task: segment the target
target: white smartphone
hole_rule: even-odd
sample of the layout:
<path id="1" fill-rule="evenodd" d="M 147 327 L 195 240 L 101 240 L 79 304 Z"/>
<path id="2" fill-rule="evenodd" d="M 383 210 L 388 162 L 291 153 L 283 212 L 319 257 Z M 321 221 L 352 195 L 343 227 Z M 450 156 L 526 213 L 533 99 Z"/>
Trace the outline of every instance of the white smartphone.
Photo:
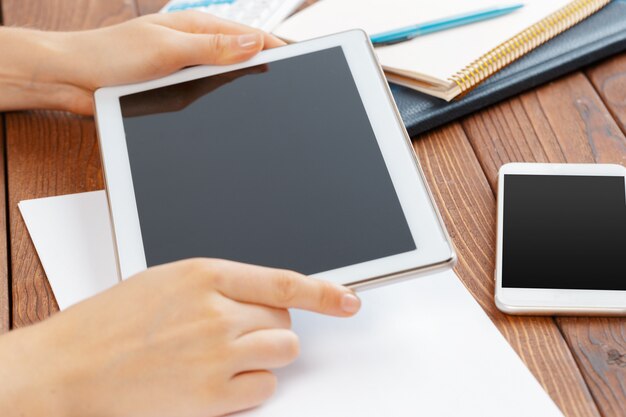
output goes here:
<path id="1" fill-rule="evenodd" d="M 626 188 L 625 180 L 626 168 L 619 165 L 603 164 L 564 164 L 512 163 L 501 166 L 498 179 L 498 216 L 495 302 L 501 311 L 511 314 L 559 314 L 626 315 Z"/>

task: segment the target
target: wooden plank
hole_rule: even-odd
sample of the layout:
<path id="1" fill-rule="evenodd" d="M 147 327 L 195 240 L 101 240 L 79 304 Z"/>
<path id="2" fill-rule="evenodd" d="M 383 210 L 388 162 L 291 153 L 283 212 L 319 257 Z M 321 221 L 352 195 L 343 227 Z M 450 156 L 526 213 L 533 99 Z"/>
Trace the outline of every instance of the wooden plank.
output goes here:
<path id="1" fill-rule="evenodd" d="M 515 161 L 560 162 L 596 162 L 626 164 L 626 138 L 586 77 L 579 72 L 485 110 L 464 120 L 463 126 L 483 168 L 493 192 L 496 190 L 497 171 L 502 164 Z M 615 319 L 587 318 L 558 318 L 557 322 L 572 351 L 602 415 L 608 417 L 626 416 L 626 366 L 611 358 L 626 354 L 626 318 Z"/>
<path id="2" fill-rule="evenodd" d="M 43 319 L 58 309 L 49 285 L 17 207 L 17 203 L 21 200 L 69 193 L 94 190 L 103 188 L 98 149 L 93 119 L 74 116 L 58 112 L 20 112 L 6 115 L 6 119 L 11 257 L 13 312 L 12 318 L 14 327 L 20 327 Z M 135 13 L 134 5 L 124 0 L 50 0 L 43 2 L 36 0 L 3 0 L 4 22 L 8 25 L 33 27 L 52 30 L 80 30 L 111 24 L 133 17 Z"/>
<path id="3" fill-rule="evenodd" d="M 7 197 L 5 169 L 6 165 L 5 144 L 5 129 L 4 114 L 0 114 L 0 149 L 1 155 L 0 160 L 2 164 L 0 168 L 2 179 L 0 185 L 2 189 L 0 197 L 0 205 L 2 209 L 0 212 L 0 228 L 3 232 L 3 236 L 0 239 L 0 275 L 0 334 L 10 331 L 11 325 L 11 285 L 8 264 L 9 260 L 8 256 L 8 239 L 7 220 L 8 214 L 6 201 Z M 3 13 L 2 0 L 0 0 L 0 24 L 4 24 Z"/>
<path id="4" fill-rule="evenodd" d="M 622 132 L 626 133 L 626 53 L 622 53 L 609 59 L 586 70 L 586 73 L 606 106 L 620 127 Z"/>
<path id="5" fill-rule="evenodd" d="M 2 189 L 0 199 L 0 204 L 3 208 L 0 215 L 2 218 L 2 223 L 3 237 L 0 237 L 0 245 L 4 245 L 4 254 L 0 255 L 0 268 L 4 268 L 4 272 L 0 272 L 0 334 L 9 331 L 11 326 L 11 309 L 10 278 L 8 271 L 8 233 L 6 227 L 7 212 L 6 209 L 6 199 L 7 197 L 4 164 L 1 170 L 3 177 L 1 185 Z M 6 160 L 4 150 L 5 150 L 4 121 L 4 114 L 0 114 L 0 148 L 2 154 L 0 160 L 5 164 Z M 2 1 L 0 0 L 0 24 L 3 22 L 2 17 Z M 0 248 L 1 253 L 3 248 Z"/>
<path id="6" fill-rule="evenodd" d="M 626 416 L 626 318 L 560 318 L 559 323 L 575 355 L 598 406 L 605 417 L 621 417 Z"/>
<path id="7" fill-rule="evenodd" d="M 497 310 L 493 301 L 494 287 L 493 277 L 495 257 L 495 219 L 496 204 L 494 195 L 472 148 L 459 123 L 425 134 L 413 143 L 459 255 L 459 263 L 456 269 L 458 275 L 562 411 L 568 416 L 599 416 L 598 412 L 567 345 L 554 321 L 549 317 L 517 317 L 504 315 Z"/>
<path id="8" fill-rule="evenodd" d="M 540 88 L 504 102 L 465 119 L 463 125 L 483 167 L 494 193 L 496 188 L 497 171 L 502 164 L 515 161 L 542 162 L 598 162 L 626 164 L 626 147 L 624 136 L 591 86 L 582 73 L 577 73 Z"/>
<path id="9" fill-rule="evenodd" d="M 4 115 L 0 114 L 0 231 L 2 231 L 0 238 L 0 334 L 9 331 L 11 326 L 10 319 L 11 304 L 10 299 L 10 279 L 8 267 L 8 258 L 7 241 L 8 237 L 7 228 L 6 182 L 5 171 L 5 152 L 4 121 Z"/>

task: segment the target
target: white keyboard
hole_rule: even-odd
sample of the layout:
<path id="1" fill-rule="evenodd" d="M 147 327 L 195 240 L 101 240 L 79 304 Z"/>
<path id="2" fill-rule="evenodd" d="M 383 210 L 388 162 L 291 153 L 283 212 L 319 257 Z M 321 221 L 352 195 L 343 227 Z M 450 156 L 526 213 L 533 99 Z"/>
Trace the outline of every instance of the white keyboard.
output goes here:
<path id="1" fill-rule="evenodd" d="M 266 31 L 270 32 L 280 23 L 295 11 L 305 0 L 214 0 L 210 1 L 200 0 L 172 0 L 165 5 L 160 12 L 171 12 L 190 9 L 206 12 L 222 18 L 234 21 Z"/>

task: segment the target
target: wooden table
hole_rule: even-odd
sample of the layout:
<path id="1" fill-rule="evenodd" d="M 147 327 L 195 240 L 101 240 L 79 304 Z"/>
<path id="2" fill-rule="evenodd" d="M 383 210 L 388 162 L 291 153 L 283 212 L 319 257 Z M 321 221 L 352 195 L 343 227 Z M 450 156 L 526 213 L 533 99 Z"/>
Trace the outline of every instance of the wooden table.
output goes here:
<path id="1" fill-rule="evenodd" d="M 495 241 L 495 183 L 498 166 L 511 161 L 626 163 L 626 53 L 612 58 L 416 138 L 413 142 L 460 257 L 456 272 L 567 417 L 626 416 L 626 318 L 606 318 L 511 317 L 498 312 L 493 303 L 493 281 Z M 0 242 L 0 332 L 38 322 L 59 310 L 17 207 L 19 200 L 102 189 L 103 181 L 93 119 L 62 113 L 37 111 L 4 114 L 0 121 L 1 158 L 0 205 L 6 216 L 0 216 L 0 227 L 8 232 Z M 51 30 L 78 30 L 108 25 L 158 10 L 166 0 L 1 0 L 3 21 L 6 25 L 34 27 Z M 485 402 L 491 393 L 485 391 Z"/>

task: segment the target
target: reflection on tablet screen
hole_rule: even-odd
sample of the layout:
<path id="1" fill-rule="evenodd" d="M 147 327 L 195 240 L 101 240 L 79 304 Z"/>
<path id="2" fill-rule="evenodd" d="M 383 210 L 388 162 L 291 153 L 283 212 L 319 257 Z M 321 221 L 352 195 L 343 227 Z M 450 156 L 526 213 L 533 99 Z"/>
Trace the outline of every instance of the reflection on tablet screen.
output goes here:
<path id="1" fill-rule="evenodd" d="M 214 257 L 297 270 L 307 275 L 410 251 L 416 247 L 357 89 L 341 48 L 337 47 L 255 67 L 125 96 L 120 99 L 143 241 L 148 266 L 190 257 Z"/>

